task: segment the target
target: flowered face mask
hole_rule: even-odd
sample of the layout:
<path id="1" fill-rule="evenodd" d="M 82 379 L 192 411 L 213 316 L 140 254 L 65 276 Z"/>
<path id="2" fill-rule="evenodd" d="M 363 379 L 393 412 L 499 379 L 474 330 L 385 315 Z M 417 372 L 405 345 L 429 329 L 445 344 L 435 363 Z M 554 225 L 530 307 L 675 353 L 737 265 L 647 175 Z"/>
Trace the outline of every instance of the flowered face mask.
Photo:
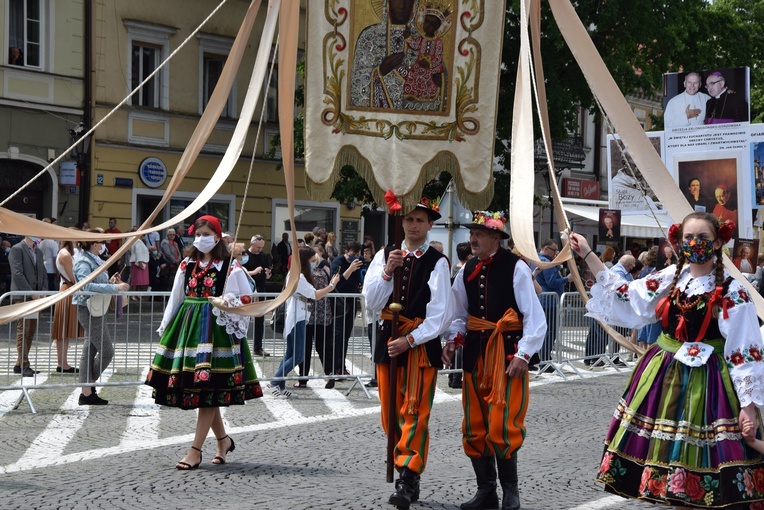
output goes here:
<path id="1" fill-rule="evenodd" d="M 692 263 L 702 264 L 710 260 L 714 257 L 714 248 L 713 244 L 715 240 L 704 239 L 696 237 L 683 240 L 681 248 L 684 255 L 687 260 Z"/>

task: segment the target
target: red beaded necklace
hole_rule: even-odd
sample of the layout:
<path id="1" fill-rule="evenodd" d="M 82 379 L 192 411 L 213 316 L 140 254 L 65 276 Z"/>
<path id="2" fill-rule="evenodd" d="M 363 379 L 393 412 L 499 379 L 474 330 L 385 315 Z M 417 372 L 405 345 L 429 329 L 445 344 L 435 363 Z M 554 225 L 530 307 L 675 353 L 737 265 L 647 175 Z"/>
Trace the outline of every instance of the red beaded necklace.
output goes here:
<path id="1" fill-rule="evenodd" d="M 204 278 L 211 269 L 216 261 L 210 260 L 209 264 L 200 272 L 197 273 L 197 269 L 199 268 L 201 260 L 197 259 L 191 274 L 191 278 L 198 281 Z"/>

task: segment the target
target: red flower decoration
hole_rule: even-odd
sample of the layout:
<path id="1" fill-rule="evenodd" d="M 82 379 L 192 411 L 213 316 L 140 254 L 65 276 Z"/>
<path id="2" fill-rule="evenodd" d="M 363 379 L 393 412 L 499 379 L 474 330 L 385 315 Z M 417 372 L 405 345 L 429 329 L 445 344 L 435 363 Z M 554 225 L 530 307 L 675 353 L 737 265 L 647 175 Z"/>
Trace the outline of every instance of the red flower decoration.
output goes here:
<path id="1" fill-rule="evenodd" d="M 738 293 L 739 297 L 745 302 L 749 302 L 750 300 L 749 295 L 744 290 L 740 290 Z"/>
<path id="2" fill-rule="evenodd" d="M 240 385 L 242 383 L 243 377 L 242 373 L 240 372 L 238 372 L 234 374 L 234 382 L 236 385 Z"/>
<path id="3" fill-rule="evenodd" d="M 183 271 L 185 271 L 187 267 L 187 262 L 184 260 L 180 265 L 180 269 Z"/>
<path id="4" fill-rule="evenodd" d="M 253 301 L 252 300 L 251 296 L 247 295 L 242 295 L 240 299 L 243 305 L 244 304 L 249 304 Z"/>
<path id="5" fill-rule="evenodd" d="M 188 286 L 193 289 L 196 288 L 197 284 L 197 280 L 195 279 L 190 279 L 188 283 Z"/>
<path id="6" fill-rule="evenodd" d="M 758 348 L 752 346 L 749 350 L 749 355 L 756 361 L 761 361 L 762 357 L 761 353 Z"/>
<path id="7" fill-rule="evenodd" d="M 693 345 L 687 349 L 689 350 L 687 351 L 689 356 L 696 356 L 700 353 L 700 349 L 697 345 Z"/>
<path id="8" fill-rule="evenodd" d="M 386 202 L 391 213 L 398 211 L 402 209 L 402 207 L 397 198 L 395 194 L 389 189 L 385 194 L 384 198 Z"/>
<path id="9" fill-rule="evenodd" d="M 197 295 L 195 291 L 189 291 L 188 296 L 189 297 L 197 297 Z"/>
<path id="10" fill-rule="evenodd" d="M 204 286 L 209 288 L 213 287 L 214 283 L 214 280 L 210 277 L 206 277 L 203 281 Z"/>
<path id="11" fill-rule="evenodd" d="M 744 363 L 744 356 L 739 352 L 734 352 L 730 357 L 730 362 L 734 365 L 736 366 L 741 365 Z"/>
<path id="12" fill-rule="evenodd" d="M 753 483 L 755 488 L 757 492 L 764 492 L 764 469 L 756 469 L 753 473 Z M 751 508 L 755 508 L 752 505 Z M 764 506 L 760 507 L 764 509 Z"/>
<path id="13" fill-rule="evenodd" d="M 719 227 L 717 233 L 720 239 L 726 244 L 732 237 L 734 231 L 736 227 L 735 223 L 730 220 L 725 220 Z"/>
<path id="14" fill-rule="evenodd" d="M 663 477 L 656 479 L 650 479 L 647 486 L 651 494 L 655 496 L 661 497 L 665 497 L 667 486 L 666 479 Z"/>
<path id="15" fill-rule="evenodd" d="M 702 499 L 705 495 L 705 491 L 701 488 L 700 483 L 700 476 L 688 472 L 686 477 L 685 484 L 685 493 L 692 501 L 696 501 Z"/>
<path id="16" fill-rule="evenodd" d="M 669 228 L 668 233 L 668 239 L 672 245 L 678 246 L 681 240 L 680 237 L 681 228 L 681 224 L 677 223 L 673 223 Z"/>
<path id="17" fill-rule="evenodd" d="M 210 376 L 210 372 L 207 370 L 200 370 L 197 374 L 198 380 L 205 382 L 209 380 Z"/>
<path id="18" fill-rule="evenodd" d="M 208 290 L 204 290 L 202 293 L 202 297 L 211 297 L 212 295 L 212 293 Z"/>
<path id="19" fill-rule="evenodd" d="M 646 282 L 646 286 L 649 291 L 654 292 L 659 289 L 659 281 L 655 279 L 648 279 Z"/>

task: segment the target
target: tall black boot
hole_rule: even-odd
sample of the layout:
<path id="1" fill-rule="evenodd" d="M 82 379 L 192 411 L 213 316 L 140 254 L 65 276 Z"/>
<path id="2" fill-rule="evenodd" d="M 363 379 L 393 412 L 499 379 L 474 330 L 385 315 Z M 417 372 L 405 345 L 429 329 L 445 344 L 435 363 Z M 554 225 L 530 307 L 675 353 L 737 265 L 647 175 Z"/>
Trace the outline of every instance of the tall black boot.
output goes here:
<path id="1" fill-rule="evenodd" d="M 389 497 L 389 503 L 400 509 L 405 510 L 409 509 L 411 503 L 418 499 L 419 491 L 419 481 L 416 473 L 406 468 L 402 468 L 398 479 L 395 483 L 396 491 Z"/>
<path id="2" fill-rule="evenodd" d="M 461 510 L 495 510 L 499 508 L 499 503 L 496 488 L 496 484 L 497 474 L 494 456 L 471 459 L 472 465 L 476 475 L 478 489 L 476 495 L 471 499 L 460 506 Z"/>
<path id="3" fill-rule="evenodd" d="M 499 478 L 503 493 L 501 510 L 520 510 L 521 506 L 520 504 L 517 469 L 517 452 L 509 459 L 497 459 Z"/>

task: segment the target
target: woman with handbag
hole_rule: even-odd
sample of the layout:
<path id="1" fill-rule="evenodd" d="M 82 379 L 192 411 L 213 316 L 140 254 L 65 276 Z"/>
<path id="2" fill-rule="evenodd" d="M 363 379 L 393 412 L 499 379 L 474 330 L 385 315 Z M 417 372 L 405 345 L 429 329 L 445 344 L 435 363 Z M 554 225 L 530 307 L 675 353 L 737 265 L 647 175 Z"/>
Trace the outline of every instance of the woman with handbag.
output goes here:
<path id="1" fill-rule="evenodd" d="M 252 302 L 253 295 L 245 272 L 236 260 L 232 261 L 225 243 L 221 242 L 222 232 L 220 221 L 215 216 L 205 215 L 197 219 L 187 232 L 195 237 L 193 246 L 188 248 L 175 276 L 170 298 L 158 331 L 161 337 L 145 383 L 153 388 L 153 397 L 156 404 L 183 409 L 198 409 L 194 439 L 185 456 L 175 465 L 180 471 L 198 468 L 202 461 L 202 447 L 211 428 L 216 438 L 216 455 L 211 462 L 216 465 L 225 464 L 227 454 L 235 449 L 234 440 L 228 436 L 220 411 L 221 406 L 242 405 L 248 400 L 262 396 L 246 335 L 250 318 L 222 311 L 212 306 L 207 297 L 222 296 L 230 307 L 235 307 Z"/>
<path id="2" fill-rule="evenodd" d="M 79 370 L 69 365 L 67 358 L 68 354 L 69 340 L 83 336 L 84 332 L 82 325 L 78 324 L 77 313 L 77 305 L 72 303 L 72 296 L 58 301 L 54 304 L 53 322 L 51 332 L 51 339 L 56 342 L 57 364 L 56 372 L 63 373 L 78 373 Z M 62 246 L 57 255 L 55 262 L 57 270 L 60 275 L 60 291 L 65 291 L 75 284 L 73 258 L 74 252 L 73 241 L 62 241 Z"/>
<path id="3" fill-rule="evenodd" d="M 112 294 L 129 290 L 129 284 L 121 282 L 117 273 L 109 280 L 107 272 L 103 272 L 81 290 L 93 293 L 93 296 L 75 295 L 72 302 L 77 305 L 77 316 L 79 323 L 83 326 L 87 340 L 84 344 L 80 364 L 80 381 L 83 385 L 81 394 L 78 401 L 79 405 L 107 405 L 108 401 L 99 397 L 93 384 L 112 360 L 114 353 L 112 341 L 105 320 Z M 74 278 L 78 281 L 83 280 L 96 270 L 104 263 L 99 256 L 104 244 L 103 240 L 91 242 L 79 242 L 80 254 L 74 265 Z M 89 229 L 90 233 L 98 233 L 93 229 Z"/>

